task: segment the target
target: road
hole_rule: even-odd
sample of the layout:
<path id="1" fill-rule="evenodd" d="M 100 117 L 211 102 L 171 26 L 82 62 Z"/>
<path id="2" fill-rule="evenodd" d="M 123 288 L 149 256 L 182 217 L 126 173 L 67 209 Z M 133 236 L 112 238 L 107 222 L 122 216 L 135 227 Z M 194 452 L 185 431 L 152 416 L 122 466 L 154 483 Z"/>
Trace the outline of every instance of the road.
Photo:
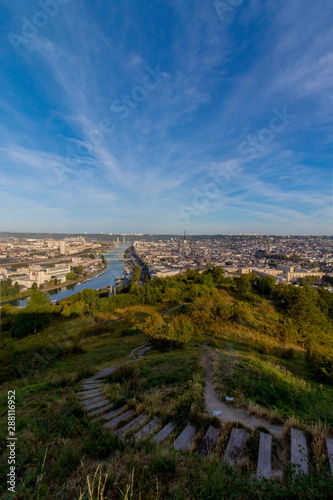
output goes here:
<path id="1" fill-rule="evenodd" d="M 148 268 L 144 265 L 142 263 L 135 254 L 132 246 L 130 256 L 133 266 L 139 266 L 141 269 L 141 274 L 138 283 L 143 285 L 144 287 L 145 285 L 145 276 L 147 272 L 148 274 Z"/>

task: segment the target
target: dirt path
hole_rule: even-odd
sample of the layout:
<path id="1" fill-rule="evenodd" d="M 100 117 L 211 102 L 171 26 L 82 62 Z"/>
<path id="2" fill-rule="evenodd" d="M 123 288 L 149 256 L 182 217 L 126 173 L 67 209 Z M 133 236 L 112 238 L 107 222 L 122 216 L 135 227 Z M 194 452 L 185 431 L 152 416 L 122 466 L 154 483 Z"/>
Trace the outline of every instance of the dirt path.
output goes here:
<path id="1" fill-rule="evenodd" d="M 272 424 L 266 419 L 256 417 L 253 415 L 250 416 L 246 410 L 232 407 L 224 403 L 218 398 L 214 385 L 212 374 L 213 376 L 212 361 L 210 356 L 208 353 L 205 357 L 206 365 L 206 376 L 205 399 L 206 410 L 209 416 L 212 416 L 214 410 L 221 411 L 222 413 L 216 417 L 223 423 L 229 421 L 238 421 L 248 428 L 254 430 L 257 426 L 264 427 L 273 435 L 278 438 L 282 438 L 282 427 Z"/>
<path id="2" fill-rule="evenodd" d="M 135 348 L 131 351 L 130 356 L 134 358 L 134 360 L 136 360 L 143 359 L 144 357 L 145 352 L 150 349 L 151 349 L 151 345 L 148 343 L 144 344 L 143 344 Z"/>
<path id="3" fill-rule="evenodd" d="M 184 304 L 180 304 L 168 310 L 161 313 L 159 314 L 162 316 L 171 312 L 183 306 L 184 305 L 191 305 L 188 303 L 182 303 Z"/>

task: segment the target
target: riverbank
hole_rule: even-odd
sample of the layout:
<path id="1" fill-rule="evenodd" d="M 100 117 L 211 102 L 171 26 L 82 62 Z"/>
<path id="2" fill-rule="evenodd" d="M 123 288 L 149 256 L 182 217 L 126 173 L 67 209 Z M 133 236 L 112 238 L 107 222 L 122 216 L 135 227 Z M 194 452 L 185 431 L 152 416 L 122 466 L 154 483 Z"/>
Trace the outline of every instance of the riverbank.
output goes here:
<path id="1" fill-rule="evenodd" d="M 61 300 L 81 291 L 86 288 L 97 289 L 102 288 L 106 286 L 110 286 L 114 287 L 115 283 L 115 278 L 122 274 L 122 269 L 125 259 L 124 251 L 128 248 L 128 245 L 119 244 L 118 246 L 110 250 L 105 256 L 106 264 L 97 271 L 83 277 L 81 276 L 73 281 L 68 282 L 58 285 L 54 285 L 40 289 L 44 292 L 48 292 L 52 300 Z M 29 293 L 25 292 L 26 296 L 7 300 L 2 303 L 12 304 L 14 306 L 24 307 L 26 298 L 31 294 L 30 290 Z M 86 283 L 88 279 L 93 280 Z"/>
<path id="2" fill-rule="evenodd" d="M 55 285 L 43 287 L 44 288 L 38 288 L 37 290 L 44 292 L 44 293 L 68 286 L 75 286 L 80 283 L 96 276 L 107 269 L 107 264 L 102 267 L 99 270 L 84 277 L 82 276 L 77 279 L 73 281 L 67 281 L 63 283 Z M 30 290 L 27 292 L 23 292 L 19 296 L 15 296 L 9 300 L 1 301 L 0 306 L 7 304 L 11 304 L 13 301 L 17 301 L 26 300 L 31 295 L 32 291 Z"/>

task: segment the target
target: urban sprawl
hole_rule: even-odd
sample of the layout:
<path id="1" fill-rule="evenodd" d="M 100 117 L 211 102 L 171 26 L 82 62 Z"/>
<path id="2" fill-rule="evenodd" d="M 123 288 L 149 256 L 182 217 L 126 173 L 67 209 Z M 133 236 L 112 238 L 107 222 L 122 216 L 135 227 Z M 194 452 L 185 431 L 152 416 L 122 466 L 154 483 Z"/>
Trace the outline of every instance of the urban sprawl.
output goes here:
<path id="1" fill-rule="evenodd" d="M 88 235 L 57 239 L 56 236 L 47 238 L 12 236 L 4 235 L 0 237 L 0 280 L 10 280 L 19 287 L 20 292 L 27 290 L 36 285 L 41 288 L 51 284 L 60 284 L 68 282 L 70 273 L 77 270 L 84 276 L 98 273 L 105 263 L 100 257 L 119 243 L 125 243 L 132 247 L 138 263 L 148 269 L 150 278 L 172 276 L 183 272 L 190 268 L 202 270 L 208 265 L 214 265 L 223 268 L 226 275 L 235 275 L 253 273 L 259 276 L 272 276 L 278 282 L 298 284 L 306 277 L 312 286 L 325 285 L 329 291 L 333 291 L 331 285 L 333 281 L 333 238 L 329 236 L 275 236 L 251 235 L 187 236 L 185 232 L 183 236 L 158 236 L 138 234 L 132 235 L 103 235 L 96 239 Z"/>

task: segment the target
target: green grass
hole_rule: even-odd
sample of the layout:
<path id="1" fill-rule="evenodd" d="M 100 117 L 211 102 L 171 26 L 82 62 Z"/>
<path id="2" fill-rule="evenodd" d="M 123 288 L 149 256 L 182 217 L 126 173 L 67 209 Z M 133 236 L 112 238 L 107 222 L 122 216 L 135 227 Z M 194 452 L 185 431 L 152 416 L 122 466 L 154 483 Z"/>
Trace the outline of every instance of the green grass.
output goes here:
<path id="1" fill-rule="evenodd" d="M 282 365 L 274 363 L 251 354 L 239 359 L 233 356 L 223 357 L 220 361 L 220 369 L 219 374 L 221 398 L 225 399 L 226 395 L 231 396 L 238 395 L 247 402 L 253 402 L 265 408 L 276 410 L 285 419 L 294 416 L 310 424 L 320 421 L 333 428 L 333 386 L 317 384 L 302 377 L 294 375 Z"/>
<path id="2" fill-rule="evenodd" d="M 145 380 L 144 388 L 150 388 L 159 386 L 170 385 L 175 386 L 184 383 L 191 379 L 198 370 L 198 363 L 203 353 L 202 348 L 191 345 L 184 350 L 179 350 L 173 351 L 163 354 L 158 353 L 149 357 L 149 360 L 140 364 L 140 374 Z"/>
<path id="3" fill-rule="evenodd" d="M 122 333 L 127 327 L 126 323 L 120 322 L 114 326 L 104 326 L 105 333 L 100 333 L 101 325 L 96 325 L 99 332 L 97 337 L 94 333 L 94 323 L 91 317 L 78 318 L 57 322 L 35 335 L 31 335 L 25 339 L 15 340 L 7 340 L 6 347 L 0 354 L 0 361 L 3 389 L 24 387 L 46 381 L 52 381 L 56 384 L 73 384 L 95 372 L 99 369 L 110 364 L 125 360 L 133 348 L 146 340 L 143 334 L 122 338 Z M 80 338 L 81 328 L 84 334 L 84 338 Z M 87 337 L 87 330 L 91 331 L 91 335 Z"/>

